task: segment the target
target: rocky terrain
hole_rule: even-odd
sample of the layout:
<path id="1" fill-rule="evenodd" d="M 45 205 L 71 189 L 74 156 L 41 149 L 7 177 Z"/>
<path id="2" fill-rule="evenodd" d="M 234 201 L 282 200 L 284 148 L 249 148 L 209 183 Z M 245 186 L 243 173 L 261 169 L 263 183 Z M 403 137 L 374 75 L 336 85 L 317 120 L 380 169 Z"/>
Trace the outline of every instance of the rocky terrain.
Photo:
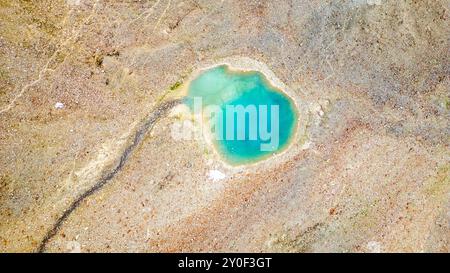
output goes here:
<path id="1" fill-rule="evenodd" d="M 449 0 L 282 0 L 278 1 L 136 0 L 0 0 L 0 252 L 161 252 L 196 251 L 305 252 L 450 252 L 450 88 Z M 199 68 L 229 58 L 247 58 L 266 65 L 286 87 L 300 107 L 300 130 L 287 152 L 257 164 L 244 167 L 231 167 L 222 162 L 207 144 L 196 141 L 178 141 L 171 136 L 171 125 L 184 117 L 180 115 L 182 91 Z"/>

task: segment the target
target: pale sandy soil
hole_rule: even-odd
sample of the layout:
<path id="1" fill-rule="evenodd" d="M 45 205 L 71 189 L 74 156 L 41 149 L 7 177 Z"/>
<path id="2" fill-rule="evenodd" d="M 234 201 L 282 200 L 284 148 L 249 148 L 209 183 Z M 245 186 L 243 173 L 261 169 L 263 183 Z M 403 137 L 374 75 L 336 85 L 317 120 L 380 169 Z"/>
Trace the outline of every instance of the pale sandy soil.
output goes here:
<path id="1" fill-rule="evenodd" d="M 144 1 L 83 0 L 47 1 L 1 0 L 0 9 L 0 252 L 120 252 L 208 251 L 297 252 L 448 252 L 450 247 L 450 97 L 448 0 L 257 1 L 156 0 Z M 294 99 L 300 110 L 299 131 L 294 142 L 285 153 L 255 165 L 237 168 L 228 167 L 205 142 L 175 140 L 171 134 L 172 125 L 184 119 L 178 100 L 190 79 L 199 69 L 225 61 L 248 59 Z M 210 171 L 224 173 L 224 179 L 212 179 Z"/>

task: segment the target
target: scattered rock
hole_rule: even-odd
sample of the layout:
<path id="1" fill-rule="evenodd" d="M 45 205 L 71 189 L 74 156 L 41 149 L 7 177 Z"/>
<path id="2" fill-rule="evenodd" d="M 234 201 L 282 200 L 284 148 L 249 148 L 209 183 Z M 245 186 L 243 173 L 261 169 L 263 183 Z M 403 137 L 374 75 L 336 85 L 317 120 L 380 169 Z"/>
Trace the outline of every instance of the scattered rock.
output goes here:
<path id="1" fill-rule="evenodd" d="M 215 182 L 223 179 L 227 176 L 225 174 L 217 170 L 210 170 L 208 173 L 208 175 L 209 179 L 214 181 Z"/>
<path id="2" fill-rule="evenodd" d="M 56 102 L 54 107 L 57 109 L 63 109 L 64 108 L 64 104 L 61 102 Z"/>

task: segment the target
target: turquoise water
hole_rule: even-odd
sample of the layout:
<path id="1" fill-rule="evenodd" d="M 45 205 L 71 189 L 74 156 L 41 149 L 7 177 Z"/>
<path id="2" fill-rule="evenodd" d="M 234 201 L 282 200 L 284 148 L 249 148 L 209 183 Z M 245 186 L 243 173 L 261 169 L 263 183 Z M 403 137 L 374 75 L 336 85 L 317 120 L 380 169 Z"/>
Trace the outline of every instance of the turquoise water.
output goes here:
<path id="1" fill-rule="evenodd" d="M 293 101 L 279 90 L 272 86 L 260 72 L 242 72 L 230 70 L 227 66 L 223 65 L 206 70 L 191 82 L 188 88 L 188 94 L 184 102 L 195 112 L 202 111 L 204 117 L 212 124 L 211 135 L 214 145 L 222 157 L 232 165 L 238 165 L 252 163 L 266 158 L 283 150 L 289 143 L 290 137 L 294 134 L 297 123 L 297 112 Z M 215 107 L 211 115 L 205 109 Z M 201 105 L 199 108 L 199 99 L 201 99 Z"/>

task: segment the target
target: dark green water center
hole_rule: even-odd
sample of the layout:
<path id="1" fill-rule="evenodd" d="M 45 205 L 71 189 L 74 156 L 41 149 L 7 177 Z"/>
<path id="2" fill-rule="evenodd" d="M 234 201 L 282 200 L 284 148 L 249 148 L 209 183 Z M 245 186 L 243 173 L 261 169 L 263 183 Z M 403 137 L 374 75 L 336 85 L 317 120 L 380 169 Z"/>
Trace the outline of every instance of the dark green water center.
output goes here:
<path id="1" fill-rule="evenodd" d="M 200 110 L 202 117 L 206 117 L 210 124 L 209 128 L 212 141 L 219 153 L 227 162 L 233 165 L 238 165 L 250 163 L 265 159 L 274 154 L 278 153 L 287 147 L 291 137 L 295 132 L 297 124 L 297 112 L 293 101 L 281 91 L 271 85 L 264 75 L 257 71 L 245 72 L 230 70 L 227 66 L 223 65 L 206 70 L 190 83 L 185 103 L 197 114 Z"/>

